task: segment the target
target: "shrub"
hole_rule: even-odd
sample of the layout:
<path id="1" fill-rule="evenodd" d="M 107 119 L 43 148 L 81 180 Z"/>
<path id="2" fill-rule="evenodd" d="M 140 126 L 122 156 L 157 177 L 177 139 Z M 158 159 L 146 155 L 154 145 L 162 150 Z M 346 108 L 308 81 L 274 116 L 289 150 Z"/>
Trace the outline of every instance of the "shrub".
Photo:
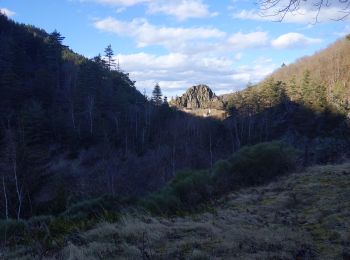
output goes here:
<path id="1" fill-rule="evenodd" d="M 153 213 L 162 214 L 180 214 L 186 211 L 191 211 L 198 208 L 198 204 L 208 201 L 214 195 L 219 196 L 226 192 L 231 191 L 239 187 L 251 185 L 258 185 L 270 180 L 274 177 L 285 173 L 294 169 L 296 165 L 296 150 L 280 142 L 269 142 L 245 147 L 240 150 L 228 160 L 222 160 L 217 162 L 214 166 L 212 171 L 193 171 L 189 170 L 178 173 L 174 179 L 164 188 L 158 192 L 149 195 L 146 199 L 142 200 L 141 205 Z"/>
<path id="2" fill-rule="evenodd" d="M 254 185 L 261 184 L 272 179 L 272 178 L 286 173 L 295 169 L 296 165 L 297 152 L 295 149 L 280 142 L 274 141 L 276 142 L 268 142 L 242 148 L 235 155 L 231 157 L 229 161 L 233 170 L 231 179 L 236 182 L 237 185 Z"/>
<path id="3" fill-rule="evenodd" d="M 120 209 L 120 204 L 119 199 L 108 196 L 102 196 L 102 197 L 94 199 L 82 201 L 72 205 L 61 215 L 64 217 L 74 219 L 92 219 L 103 218 L 107 212 L 113 212 L 118 213 Z"/>
<path id="4" fill-rule="evenodd" d="M 35 216 L 31 218 L 28 220 L 28 224 L 31 228 L 34 227 L 45 225 L 49 225 L 53 220 L 54 217 L 53 216 L 49 216 L 41 215 L 39 216 Z"/>
<path id="5" fill-rule="evenodd" d="M 4 241 L 15 240 L 22 238 L 26 235 L 28 230 L 26 222 L 22 220 L 16 220 L 10 219 L 8 220 L 0 220 L 0 241 Z"/>
<path id="6" fill-rule="evenodd" d="M 52 216 L 34 216 L 27 221 L 30 234 L 30 238 L 32 242 L 33 240 L 41 245 L 42 250 L 48 250 L 52 249 L 53 241 L 53 235 L 50 229 L 51 224 L 56 219 Z"/>
<path id="7" fill-rule="evenodd" d="M 324 138 L 316 138 L 313 142 L 312 147 L 312 151 L 314 155 L 314 162 L 319 163 L 332 163 L 341 161 L 342 159 L 348 155 L 346 151 L 349 151 L 347 142 L 343 140 L 336 138 L 331 137 L 328 137 Z"/>
<path id="8" fill-rule="evenodd" d="M 234 183 L 233 179 L 232 168 L 232 164 L 226 160 L 221 160 L 217 162 L 216 162 L 213 168 L 212 174 L 213 178 L 213 181 L 216 188 L 215 189 L 216 193 L 220 193 L 231 190 L 232 184 L 233 183 Z"/>
<path id="9" fill-rule="evenodd" d="M 180 212 L 183 207 L 183 206 L 180 200 L 176 195 L 172 189 L 168 187 L 164 187 L 161 191 L 154 193 L 150 194 L 147 198 L 141 201 L 141 206 L 142 206 L 151 212 L 155 214 L 180 214 Z"/>
<path id="10" fill-rule="evenodd" d="M 194 172 L 190 171 L 186 171 L 178 174 L 174 180 L 170 184 L 175 193 L 180 200 L 184 204 L 188 207 L 191 207 L 208 199 L 212 191 L 212 187 L 210 175 L 205 171 Z"/>
<path id="11" fill-rule="evenodd" d="M 197 206 L 197 204 L 201 203 L 209 199 L 213 189 L 210 176 L 208 172 L 204 171 L 195 172 L 187 170 L 179 173 L 176 176 L 167 186 L 158 192 L 152 194 L 142 201 L 141 205 L 153 213 L 162 214 L 180 214 L 185 211 L 189 211 Z"/>

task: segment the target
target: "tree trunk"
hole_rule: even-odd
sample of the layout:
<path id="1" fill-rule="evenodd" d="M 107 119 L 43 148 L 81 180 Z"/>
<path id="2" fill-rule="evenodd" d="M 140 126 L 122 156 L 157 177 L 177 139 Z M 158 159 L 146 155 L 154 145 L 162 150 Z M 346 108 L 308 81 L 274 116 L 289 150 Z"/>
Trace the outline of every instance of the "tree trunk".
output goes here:
<path id="1" fill-rule="evenodd" d="M 8 220 L 8 201 L 6 188 L 5 177 L 3 174 L 2 182 L 3 186 L 3 190 L 5 202 L 5 212 L 6 220 Z"/>
<path id="2" fill-rule="evenodd" d="M 209 142 L 210 140 L 210 148 L 209 146 L 210 150 L 210 166 L 212 170 L 213 167 L 213 159 L 212 144 L 212 137 L 210 132 Z"/>
<path id="3" fill-rule="evenodd" d="M 15 181 L 16 191 L 18 199 L 18 204 L 19 202 L 17 213 L 17 220 L 21 219 L 20 218 L 22 203 L 22 198 L 21 191 L 19 185 L 19 183 L 17 175 L 17 165 L 16 158 L 17 157 L 13 158 L 13 169 Z"/>
<path id="4" fill-rule="evenodd" d="M 75 116 L 74 106 L 75 105 L 71 104 L 71 116 L 73 128 L 76 129 Z"/>
<path id="5" fill-rule="evenodd" d="M 172 175 L 174 178 L 175 174 L 175 154 L 176 152 L 175 143 L 173 144 L 172 159 Z"/>

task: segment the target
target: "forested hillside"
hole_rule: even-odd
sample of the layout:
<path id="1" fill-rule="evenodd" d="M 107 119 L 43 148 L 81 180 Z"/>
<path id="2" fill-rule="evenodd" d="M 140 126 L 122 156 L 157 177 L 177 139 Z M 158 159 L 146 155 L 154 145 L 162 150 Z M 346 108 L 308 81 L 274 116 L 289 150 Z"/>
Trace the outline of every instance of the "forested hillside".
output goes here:
<path id="1" fill-rule="evenodd" d="M 97 56 L 89 59 L 75 53 L 61 43 L 64 38 L 56 31 L 50 34 L 35 27 L 16 23 L 1 15 L 0 20 L 0 89 L 1 93 L 0 102 L 1 197 L 0 216 L 6 218 L 25 218 L 38 214 L 63 212 L 71 204 L 83 199 L 98 197 L 104 194 L 137 196 L 159 188 L 167 182 L 178 170 L 186 167 L 197 168 L 209 167 L 214 161 L 227 155 L 231 151 L 226 142 L 226 135 L 219 134 L 224 127 L 221 123 L 210 120 L 201 120 L 170 109 L 166 102 L 162 101 L 161 92 L 156 100 L 148 98 L 137 91 L 127 73 L 112 67 L 108 57 Z"/>
<path id="2" fill-rule="evenodd" d="M 282 67 L 271 75 L 274 80 L 286 82 L 287 92 L 291 99 L 296 101 L 303 100 L 303 102 L 312 106 L 322 106 L 322 101 L 334 105 L 339 112 L 349 115 L 350 109 L 350 89 L 349 85 L 350 79 L 350 35 L 337 41 L 324 50 L 320 51 L 309 57 L 305 57 L 300 59 L 294 63 L 287 66 Z"/>
<path id="3" fill-rule="evenodd" d="M 263 81 L 256 86 L 249 86 L 246 90 L 233 94 L 225 95 L 224 99 L 230 103 L 236 103 L 239 108 L 244 103 L 256 103 L 257 109 L 272 106 L 277 103 L 282 97 L 287 98 L 291 101 L 299 104 L 318 112 L 323 112 L 327 110 L 347 116 L 350 111 L 349 102 L 350 97 L 349 86 L 350 76 L 348 72 L 350 67 L 350 36 L 339 40 L 325 49 L 318 52 L 311 56 L 304 57 L 289 65 L 284 64 Z M 248 98 L 254 96 L 255 100 L 239 101 L 243 97 Z"/>
<path id="4" fill-rule="evenodd" d="M 248 141 L 257 137 L 266 136 L 277 136 L 305 151 L 305 157 L 316 156 L 320 161 L 325 162 L 343 156 L 349 145 L 348 131 L 349 125 L 348 119 L 350 111 L 349 102 L 349 76 L 348 69 L 350 65 L 349 60 L 350 55 L 349 51 L 350 43 L 348 38 L 339 40 L 328 48 L 312 56 L 303 58 L 289 66 L 283 66 L 259 84 L 248 87 L 242 91 L 222 96 L 227 108 L 231 112 L 233 123 L 242 122 L 246 130 L 236 129 L 240 136 L 242 132 L 246 133 Z"/>
<path id="5" fill-rule="evenodd" d="M 1 205 L 2 216 L 21 217 L 30 215 L 36 211 L 34 194 L 45 188 L 46 182 L 54 182 L 57 187 L 60 180 L 49 180 L 55 176 L 54 172 L 59 170 L 65 176 L 70 175 L 65 168 L 57 169 L 52 160 L 60 154 L 70 159 L 78 157 L 81 150 L 97 144 L 111 144 L 117 147 L 122 146 L 125 134 L 134 131 L 134 127 L 128 124 L 130 117 L 135 115 L 141 110 L 137 105 L 145 103 L 145 99 L 135 88 L 132 82 L 125 73 L 117 71 L 111 71 L 100 55 L 90 60 L 72 52 L 68 47 L 62 45 L 63 37 L 56 31 L 50 34 L 31 26 L 17 24 L 0 15 L 0 83 L 1 96 L 0 100 L 1 136 L 1 166 L 3 190 L 2 202 L 6 194 L 6 209 Z M 130 135 L 130 149 L 135 149 L 136 144 Z M 60 176 L 63 188 L 64 177 Z"/>
<path id="6" fill-rule="evenodd" d="M 107 194 L 114 196 L 138 196 L 157 190 L 174 177 L 177 171 L 186 168 L 198 169 L 211 168 L 218 159 L 225 159 L 245 145 L 279 139 L 303 151 L 300 159 L 304 165 L 319 162 L 336 161 L 347 154 L 349 145 L 349 132 L 344 115 L 331 101 L 324 103 L 323 94 L 310 96 L 319 98 L 310 106 L 305 102 L 299 102 L 288 94 L 289 89 L 286 83 L 271 79 L 256 87 L 250 87 L 227 98 L 227 108 L 231 116 L 224 121 L 194 117 L 171 108 L 161 100 L 160 86 L 153 100 L 139 93 L 127 73 L 113 67 L 110 58 L 99 55 L 91 59 L 78 55 L 62 44 L 64 38 L 56 31 L 50 34 L 32 26 L 18 24 L 0 15 L 0 90 L 2 94 L 0 98 L 1 186 L 1 216 L 5 218 L 26 218 L 39 214 L 54 214 L 62 212 L 80 200 L 94 198 Z M 303 85 L 298 85 L 298 89 L 306 89 L 313 82 L 307 78 Z M 108 48 L 105 55 L 112 51 Z"/>

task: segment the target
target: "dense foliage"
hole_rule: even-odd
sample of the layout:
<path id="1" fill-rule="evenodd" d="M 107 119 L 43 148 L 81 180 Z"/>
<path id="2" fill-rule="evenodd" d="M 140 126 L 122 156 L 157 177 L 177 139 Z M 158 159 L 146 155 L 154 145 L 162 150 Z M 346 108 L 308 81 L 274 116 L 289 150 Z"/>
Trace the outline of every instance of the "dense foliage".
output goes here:
<path id="1" fill-rule="evenodd" d="M 324 50 L 320 51 L 312 56 L 304 57 L 300 59 L 296 62 L 287 66 L 282 67 L 271 75 L 276 81 L 281 81 L 285 82 L 288 94 L 292 100 L 300 100 L 308 106 L 325 107 L 325 104 L 331 105 L 343 114 L 348 115 L 350 107 L 350 87 L 349 89 L 350 76 L 348 72 L 350 67 L 350 41 L 348 36 L 337 41 Z"/>
<path id="2" fill-rule="evenodd" d="M 124 134 L 135 130 L 130 126 L 131 116 L 140 114 L 141 109 L 138 104 L 146 102 L 144 97 L 135 89 L 134 84 L 125 73 L 117 71 L 109 71 L 109 65 L 99 56 L 89 60 L 72 52 L 66 46 L 62 45 L 63 37 L 56 31 L 50 34 L 31 26 L 20 25 L 8 20 L 5 16 L 0 15 L 0 90 L 2 94 L 0 100 L 0 143 L 2 182 L 3 192 L 1 201 L 6 200 L 6 215 L 19 217 L 34 213 L 36 209 L 36 198 L 32 198 L 33 193 L 38 192 L 53 174 L 54 170 L 50 169 L 52 159 L 59 153 L 65 153 L 70 159 L 79 156 L 79 151 L 98 143 L 108 143 L 117 147 L 124 146 Z M 129 149 L 137 149 L 139 141 L 130 136 Z M 54 193 L 64 193 L 58 187 Z M 58 184 L 60 180 L 50 180 Z M 61 187 L 66 186 L 62 182 Z"/>
<path id="3" fill-rule="evenodd" d="M 310 72 L 306 70 L 300 83 L 297 82 L 293 76 L 291 83 L 280 81 L 270 77 L 265 81 L 255 86 L 249 86 L 245 90 L 225 96 L 227 107 L 230 111 L 232 116 L 226 121 L 230 124 L 232 139 L 232 146 L 239 147 L 243 144 L 248 144 L 260 142 L 273 139 L 282 139 L 296 147 L 304 152 L 304 163 L 307 164 L 320 162 L 335 161 L 348 154 L 347 150 L 349 146 L 349 127 L 348 118 L 349 109 L 340 109 L 335 103 L 328 100 L 326 94 L 328 90 L 323 85 L 317 84 L 315 80 L 311 79 Z M 328 152 L 337 150 L 337 154 L 334 158 Z"/>
<path id="4" fill-rule="evenodd" d="M 206 202 L 228 192 L 236 190 L 243 187 L 262 184 L 295 169 L 297 165 L 297 155 L 296 150 L 289 146 L 280 142 L 271 142 L 267 143 L 262 143 L 252 146 L 244 147 L 227 160 L 218 161 L 211 170 L 197 171 L 188 170 L 179 173 L 171 182 L 158 192 L 152 194 L 142 202 L 142 205 L 152 212 L 164 214 L 180 214 L 183 212 L 198 209 L 201 203 Z"/>

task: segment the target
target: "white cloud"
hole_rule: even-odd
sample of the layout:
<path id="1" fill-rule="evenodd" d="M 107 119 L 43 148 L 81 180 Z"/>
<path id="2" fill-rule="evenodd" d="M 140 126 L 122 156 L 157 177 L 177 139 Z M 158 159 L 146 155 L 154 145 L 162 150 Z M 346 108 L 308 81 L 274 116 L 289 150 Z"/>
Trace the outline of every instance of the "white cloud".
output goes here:
<path id="1" fill-rule="evenodd" d="M 127 7 L 132 6 L 139 4 L 150 2 L 150 0 L 94 0 L 98 3 L 110 5 L 115 6 L 123 6 Z M 85 1 L 87 0 L 82 0 Z"/>
<path id="2" fill-rule="evenodd" d="M 209 11 L 209 6 L 204 3 L 203 4 L 203 0 L 170 0 L 172 1 L 164 0 L 78 0 L 82 2 L 93 1 L 97 3 L 102 4 L 108 5 L 116 7 L 129 7 L 137 5 L 142 4 L 146 5 L 148 14 L 156 14 L 161 13 L 166 15 L 173 16 L 182 21 L 191 18 L 202 18 L 215 16 L 219 13 Z"/>
<path id="3" fill-rule="evenodd" d="M 174 16 L 180 20 L 185 20 L 189 18 L 199 18 L 215 16 L 218 14 L 209 12 L 209 7 L 200 0 L 185 0 L 161 1 L 157 1 L 152 1 L 149 5 L 149 13 L 162 13 L 167 15 Z"/>
<path id="4" fill-rule="evenodd" d="M 226 37 L 215 51 L 202 53 L 200 52 L 195 53 L 171 52 L 165 55 L 158 55 L 141 52 L 128 55 L 120 54 L 115 58 L 119 60 L 122 69 L 129 72 L 132 79 L 136 81 L 136 85 L 142 92 L 145 88 L 150 95 L 155 83 L 159 83 L 165 95 L 169 97 L 182 94 L 189 86 L 205 83 L 209 85 L 216 93 L 220 94 L 227 93 L 245 88 L 249 82 L 256 83 L 260 81 L 275 70 L 279 65 L 274 64 L 272 59 L 260 58 L 249 64 L 243 65 L 236 64 L 241 62 L 243 52 L 230 53 L 233 55 L 227 55 L 228 51 L 247 48 L 254 48 L 262 46 L 268 48 L 289 48 L 302 45 L 306 45 L 320 42 L 319 39 L 310 38 L 298 33 L 287 33 L 275 39 L 270 39 L 266 32 L 245 33 L 238 33 L 230 37 L 231 45 L 227 45 L 228 41 Z"/>
<path id="5" fill-rule="evenodd" d="M 160 84 L 164 93 L 169 97 L 181 94 L 190 86 L 204 83 L 209 85 L 217 93 L 226 93 L 245 88 L 248 82 L 257 83 L 278 67 L 270 59 L 259 59 L 250 64 L 244 65 L 237 65 L 242 62 L 243 50 L 261 48 L 268 50 L 275 48 L 280 49 L 319 43 L 320 39 L 311 38 L 299 33 L 290 32 L 274 39 L 269 36 L 268 32 L 260 31 L 243 33 L 239 32 L 229 35 L 215 28 L 199 27 L 175 27 L 157 26 L 150 23 L 145 19 L 136 19 L 129 21 L 122 21 L 110 17 L 105 19 L 95 21 L 94 26 L 102 31 L 110 32 L 119 35 L 134 38 L 138 47 L 153 46 L 159 45 L 165 47 L 170 53 L 163 55 L 153 54 L 142 52 L 126 55 L 120 54 L 115 58 L 119 60 L 122 69 L 130 73 L 131 78 L 136 81 L 136 85 L 141 92 L 145 88 L 149 94 L 157 81 Z"/>
<path id="6" fill-rule="evenodd" d="M 102 31 L 114 33 L 118 35 L 133 38 L 139 48 L 150 46 L 161 46 L 172 52 L 187 54 L 214 53 L 218 54 L 232 51 L 261 48 L 275 48 L 280 49 L 297 47 L 320 43 L 321 39 L 308 37 L 299 33 L 292 32 L 282 35 L 275 39 L 271 39 L 266 31 L 260 31 L 244 33 L 240 32 L 235 33 L 229 36 L 226 33 L 215 28 L 207 27 L 175 27 L 157 26 L 150 23 L 145 19 L 134 19 L 131 21 L 122 21 L 109 17 L 94 22 L 94 26 L 98 29 Z M 235 59 L 240 60 L 240 54 Z"/>
<path id="7" fill-rule="evenodd" d="M 253 32 L 245 34 L 244 34 L 240 32 L 233 34 L 228 40 L 229 43 L 232 48 L 237 49 L 244 49 L 262 47 L 267 45 L 268 43 L 268 34 L 267 32 L 263 32 L 257 31 L 259 32 Z"/>
<path id="8" fill-rule="evenodd" d="M 170 49 L 183 49 L 187 47 L 188 43 L 193 40 L 210 40 L 224 37 L 227 34 L 215 28 L 196 27 L 190 28 L 157 26 L 150 24 L 146 19 L 135 19 L 130 22 L 125 22 L 110 17 L 105 19 L 99 20 L 94 23 L 95 27 L 100 30 L 114 33 L 131 37 L 136 40 L 138 47 L 143 47 L 151 45 L 160 45 Z"/>
<path id="9" fill-rule="evenodd" d="M 6 8 L 0 8 L 0 13 L 8 17 L 11 17 L 15 15 L 16 13 Z"/>
<path id="10" fill-rule="evenodd" d="M 227 93 L 244 88 L 248 82 L 256 83 L 272 72 L 276 67 L 271 60 L 259 59 L 249 65 L 237 67 L 235 57 L 230 58 L 223 56 L 207 56 L 203 54 L 197 55 L 193 55 L 178 53 L 170 53 L 166 55 L 154 55 L 140 52 L 128 55 L 117 55 L 115 59 L 119 59 L 122 69 L 129 72 L 132 79 L 136 81 L 136 85 L 142 92 L 145 88 L 149 95 L 157 81 L 160 85 L 164 94 L 169 97 L 182 94 L 189 86 L 205 83 L 209 85 L 216 93 L 220 94 Z"/>
<path id="11" fill-rule="evenodd" d="M 321 42 L 322 40 L 320 39 L 307 37 L 304 35 L 299 33 L 289 32 L 291 33 L 284 34 L 280 36 L 271 42 L 272 46 L 279 49 L 293 48 L 295 47 L 308 45 L 317 44 Z"/>

